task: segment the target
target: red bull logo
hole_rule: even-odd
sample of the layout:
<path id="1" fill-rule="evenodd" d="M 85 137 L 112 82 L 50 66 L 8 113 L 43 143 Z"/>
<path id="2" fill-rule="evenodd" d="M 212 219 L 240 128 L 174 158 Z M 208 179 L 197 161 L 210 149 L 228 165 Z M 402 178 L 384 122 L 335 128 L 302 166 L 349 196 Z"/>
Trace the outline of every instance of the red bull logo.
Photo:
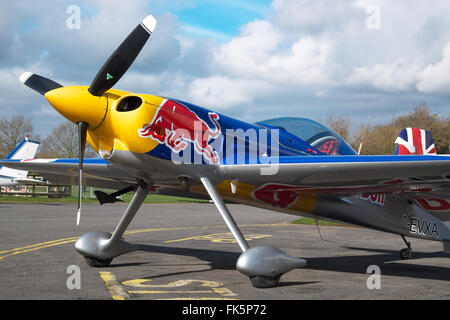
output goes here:
<path id="1" fill-rule="evenodd" d="M 298 189 L 298 187 L 284 185 L 272 184 L 268 184 L 259 188 L 252 192 L 253 197 L 258 200 L 262 201 L 269 204 L 273 207 L 287 208 L 294 204 L 299 196 L 293 189 Z"/>
<path id="2" fill-rule="evenodd" d="M 165 99 L 158 108 L 151 122 L 138 131 L 139 136 L 145 138 L 150 138 L 170 148 L 173 152 L 178 153 L 184 150 L 189 146 L 188 142 L 192 143 L 196 152 L 202 155 L 206 161 L 211 164 L 215 164 L 219 163 L 219 156 L 210 144 L 211 140 L 218 138 L 222 132 L 218 122 L 219 116 L 212 111 L 208 115 L 215 128 L 210 128 L 206 122 L 195 113 L 185 106 L 174 101 Z"/>
<path id="3" fill-rule="evenodd" d="M 416 200 L 419 205 L 419 206 L 428 211 L 439 212 L 450 212 L 450 199 L 433 199 L 427 198 L 429 199 L 418 199 Z"/>
<path id="4" fill-rule="evenodd" d="M 379 193 L 376 193 L 372 194 L 362 194 L 360 197 L 361 199 L 369 201 L 374 204 L 381 205 L 379 206 L 384 206 L 385 202 L 385 194 Z"/>

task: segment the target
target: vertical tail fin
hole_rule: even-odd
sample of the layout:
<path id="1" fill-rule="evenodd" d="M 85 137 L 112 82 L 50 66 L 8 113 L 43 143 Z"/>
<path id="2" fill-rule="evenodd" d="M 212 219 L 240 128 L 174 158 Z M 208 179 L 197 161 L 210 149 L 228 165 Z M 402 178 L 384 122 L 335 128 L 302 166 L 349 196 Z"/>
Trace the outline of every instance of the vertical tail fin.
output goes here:
<path id="1" fill-rule="evenodd" d="M 404 128 L 400 133 L 395 142 L 398 146 L 395 155 L 436 155 L 436 151 L 433 139 L 431 132 L 423 129 L 413 128 Z"/>
<path id="2" fill-rule="evenodd" d="M 37 151 L 38 147 L 40 143 L 35 141 L 29 140 L 28 136 L 18 144 L 4 159 L 12 159 L 10 160 L 19 159 L 33 159 Z M 28 174 L 28 171 L 18 170 L 8 168 L 0 166 L 0 175 L 5 176 L 16 178 L 26 178 Z"/>
<path id="3" fill-rule="evenodd" d="M 5 158 L 6 159 L 30 159 L 34 158 L 40 143 L 35 141 L 29 140 L 28 136 L 26 136 L 25 139 L 20 142 Z"/>

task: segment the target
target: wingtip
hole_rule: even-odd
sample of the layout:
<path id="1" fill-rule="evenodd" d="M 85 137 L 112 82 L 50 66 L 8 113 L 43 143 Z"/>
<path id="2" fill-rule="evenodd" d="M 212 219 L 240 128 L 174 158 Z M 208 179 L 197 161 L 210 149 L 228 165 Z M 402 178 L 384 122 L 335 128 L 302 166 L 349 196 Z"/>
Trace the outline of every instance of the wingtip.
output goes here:
<path id="1" fill-rule="evenodd" d="M 156 28 L 157 20 L 151 15 L 149 15 L 141 21 L 141 24 L 151 33 L 153 33 L 154 29 Z"/>
<path id="2" fill-rule="evenodd" d="M 19 77 L 20 83 L 21 81 L 24 85 L 25 83 L 33 74 L 34 73 L 29 72 L 25 72 Z"/>

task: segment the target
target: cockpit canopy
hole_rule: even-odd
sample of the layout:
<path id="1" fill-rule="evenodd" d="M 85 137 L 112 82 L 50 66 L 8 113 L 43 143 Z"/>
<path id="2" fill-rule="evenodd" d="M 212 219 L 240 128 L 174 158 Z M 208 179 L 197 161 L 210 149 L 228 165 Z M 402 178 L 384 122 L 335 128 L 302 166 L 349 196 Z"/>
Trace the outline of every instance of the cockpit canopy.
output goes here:
<path id="1" fill-rule="evenodd" d="M 356 153 L 347 142 L 334 131 L 326 126 L 310 119 L 304 118 L 283 117 L 283 118 L 270 119 L 256 123 L 262 126 L 269 130 L 278 129 L 280 130 L 280 143 L 290 148 L 299 149 L 295 142 L 296 139 L 290 138 L 288 137 L 292 135 L 304 141 L 324 154 L 329 155 L 355 155 Z"/>

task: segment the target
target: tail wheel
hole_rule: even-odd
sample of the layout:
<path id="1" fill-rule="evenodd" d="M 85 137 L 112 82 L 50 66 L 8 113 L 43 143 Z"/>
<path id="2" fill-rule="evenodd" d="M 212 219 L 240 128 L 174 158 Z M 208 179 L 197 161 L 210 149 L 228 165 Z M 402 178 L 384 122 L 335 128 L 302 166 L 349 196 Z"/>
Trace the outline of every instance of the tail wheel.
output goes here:
<path id="1" fill-rule="evenodd" d="M 411 258 L 412 254 L 412 250 L 408 248 L 403 248 L 405 249 L 400 250 L 400 255 L 401 259 L 406 260 L 412 259 Z"/>

